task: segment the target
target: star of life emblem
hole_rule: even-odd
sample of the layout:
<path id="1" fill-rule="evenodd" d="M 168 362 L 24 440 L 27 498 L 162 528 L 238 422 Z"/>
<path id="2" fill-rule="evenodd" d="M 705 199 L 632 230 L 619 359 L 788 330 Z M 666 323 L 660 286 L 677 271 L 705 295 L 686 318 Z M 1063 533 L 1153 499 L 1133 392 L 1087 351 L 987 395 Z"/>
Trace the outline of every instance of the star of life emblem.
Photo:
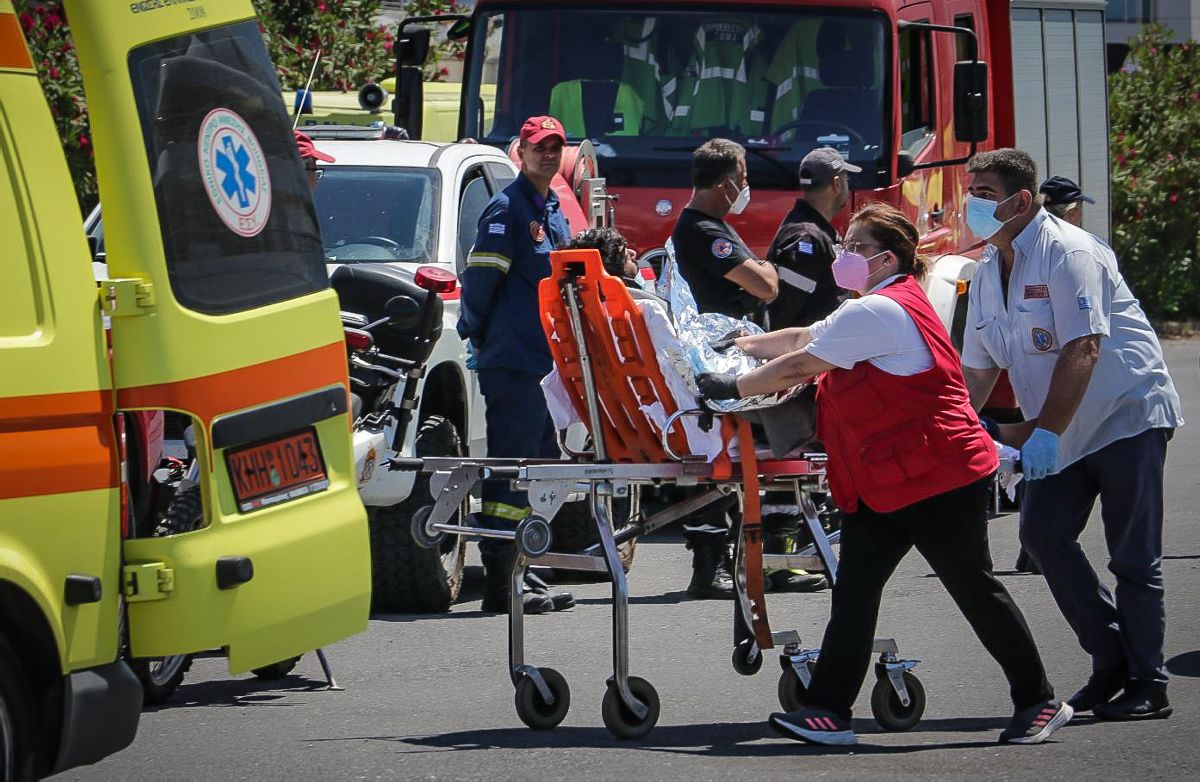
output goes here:
<path id="1" fill-rule="evenodd" d="M 201 122 L 197 144 L 200 171 L 206 196 L 220 219 L 234 233 L 247 238 L 258 235 L 266 226 L 271 213 L 271 186 L 269 170 L 261 145 L 249 125 L 241 116 L 229 109 L 218 108 L 209 112 Z"/>

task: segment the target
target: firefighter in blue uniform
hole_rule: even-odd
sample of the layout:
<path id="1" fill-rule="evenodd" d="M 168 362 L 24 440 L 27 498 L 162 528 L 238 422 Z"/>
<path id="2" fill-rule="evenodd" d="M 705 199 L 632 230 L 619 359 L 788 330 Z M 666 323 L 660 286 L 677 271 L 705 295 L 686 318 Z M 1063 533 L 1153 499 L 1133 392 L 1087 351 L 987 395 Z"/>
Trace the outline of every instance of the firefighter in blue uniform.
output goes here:
<path id="1" fill-rule="evenodd" d="M 540 116 L 527 119 L 519 135 L 520 175 L 491 201 L 480 218 L 477 235 L 461 279 L 462 291 L 457 329 L 461 337 L 469 341 L 486 410 L 488 457 L 558 458 L 560 451 L 539 381 L 552 369 L 552 358 L 539 318 L 538 283 L 550 274 L 550 252 L 571 241 L 570 227 L 549 184 L 558 171 L 566 138 L 562 124 L 554 117 Z M 508 612 L 511 569 L 516 552 L 509 542 L 483 540 L 480 545 L 485 574 L 484 611 Z M 531 511 L 525 492 L 513 491 L 507 481 L 487 481 L 483 485 L 481 523 L 484 527 L 510 530 Z M 524 604 L 526 613 L 541 613 L 574 604 L 566 593 L 551 598 L 540 584 L 525 589 Z"/>

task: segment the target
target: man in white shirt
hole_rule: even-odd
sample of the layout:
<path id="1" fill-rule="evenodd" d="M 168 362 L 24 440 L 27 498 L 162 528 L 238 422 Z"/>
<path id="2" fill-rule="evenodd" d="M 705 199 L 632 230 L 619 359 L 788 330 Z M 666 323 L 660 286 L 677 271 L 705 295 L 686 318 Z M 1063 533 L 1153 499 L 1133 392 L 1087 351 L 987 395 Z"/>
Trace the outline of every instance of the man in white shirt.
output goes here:
<path id="1" fill-rule="evenodd" d="M 1167 441 L 1183 422 L 1179 399 L 1165 365 L 1158 339 L 1120 273 L 1113 251 L 1096 237 L 1045 212 L 1037 198 L 1036 163 L 1020 150 L 1002 149 L 976 155 L 967 166 L 972 176 L 966 207 L 968 226 L 989 244 L 976 268 L 970 292 L 963 351 L 964 375 L 976 410 L 984 404 L 1001 369 L 1007 369 L 1026 423 L 1000 427 L 1002 440 L 1021 449 L 1026 485 L 1021 514 L 1020 541 L 1041 567 L 1058 605 L 1093 662 L 1093 675 L 1069 702 L 1077 712 L 1091 710 L 1104 719 L 1141 719 L 1169 717 L 1163 650 L 1165 623 L 1161 553 L 1163 514 L 1162 483 Z M 1110 558 L 1109 568 L 1117 578 L 1116 600 L 1103 584 L 1077 542 L 1098 496 Z"/>

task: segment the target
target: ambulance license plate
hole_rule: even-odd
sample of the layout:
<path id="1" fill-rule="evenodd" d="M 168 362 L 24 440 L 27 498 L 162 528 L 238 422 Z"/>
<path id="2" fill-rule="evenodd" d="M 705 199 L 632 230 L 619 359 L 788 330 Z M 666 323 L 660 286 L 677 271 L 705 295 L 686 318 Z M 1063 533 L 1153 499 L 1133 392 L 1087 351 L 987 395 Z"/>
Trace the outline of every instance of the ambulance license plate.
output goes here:
<path id="1" fill-rule="evenodd" d="M 318 492 L 328 488 L 329 484 L 315 429 L 309 429 L 271 441 L 226 452 L 226 460 L 240 512 L 248 512 Z"/>

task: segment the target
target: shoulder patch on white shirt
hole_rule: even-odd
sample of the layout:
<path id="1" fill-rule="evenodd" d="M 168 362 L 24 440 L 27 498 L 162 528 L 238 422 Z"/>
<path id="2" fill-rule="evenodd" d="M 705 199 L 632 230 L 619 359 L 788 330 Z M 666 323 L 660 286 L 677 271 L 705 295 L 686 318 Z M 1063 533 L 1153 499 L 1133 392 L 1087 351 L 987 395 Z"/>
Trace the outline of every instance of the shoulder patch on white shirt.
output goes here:
<path id="1" fill-rule="evenodd" d="M 488 233 L 494 235 L 503 235 L 507 229 L 504 223 L 490 223 L 488 226 Z"/>
<path id="2" fill-rule="evenodd" d="M 1077 297 L 1078 310 L 1088 310 L 1094 308 L 1090 296 L 1082 295 Z"/>

